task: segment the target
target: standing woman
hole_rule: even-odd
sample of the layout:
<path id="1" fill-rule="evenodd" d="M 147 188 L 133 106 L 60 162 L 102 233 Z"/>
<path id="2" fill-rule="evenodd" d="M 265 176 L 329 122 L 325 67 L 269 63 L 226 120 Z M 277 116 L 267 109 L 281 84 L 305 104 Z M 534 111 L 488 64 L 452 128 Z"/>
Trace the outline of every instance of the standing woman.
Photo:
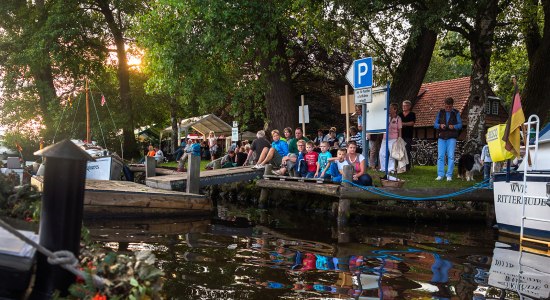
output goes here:
<path id="1" fill-rule="evenodd" d="M 212 162 L 216 157 L 217 151 L 218 150 L 217 139 L 214 132 L 212 131 L 210 131 L 207 140 L 210 154 Z"/>
<path id="2" fill-rule="evenodd" d="M 362 154 L 357 153 L 357 145 L 355 141 L 349 141 L 347 147 L 347 152 L 346 159 L 349 165 L 353 166 L 354 168 L 353 182 L 360 185 L 367 186 L 372 186 L 372 179 L 366 172 L 366 168 L 365 159 Z"/>
<path id="3" fill-rule="evenodd" d="M 393 145 L 402 134 L 402 123 L 401 118 L 397 115 L 398 105 L 395 103 L 391 103 L 389 113 L 390 111 L 389 125 L 388 123 L 389 128 L 388 131 L 389 137 L 386 137 L 385 133 L 384 133 L 379 154 L 379 158 L 381 169 L 384 173 L 386 170 L 386 139 L 389 138 L 388 141 L 389 156 L 388 165 L 388 171 L 391 172 L 395 171 L 395 160 L 391 156 L 391 150 Z"/>

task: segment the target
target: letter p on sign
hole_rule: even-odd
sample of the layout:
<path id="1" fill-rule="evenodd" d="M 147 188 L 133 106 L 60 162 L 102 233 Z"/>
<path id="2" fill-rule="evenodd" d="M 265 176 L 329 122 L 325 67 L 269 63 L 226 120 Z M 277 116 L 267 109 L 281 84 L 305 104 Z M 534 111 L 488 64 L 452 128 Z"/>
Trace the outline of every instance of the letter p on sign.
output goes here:
<path id="1" fill-rule="evenodd" d="M 354 61 L 354 74 L 355 72 L 354 81 L 354 89 L 358 89 L 372 87 L 373 75 L 372 60 L 372 56 L 367 58 L 361 59 Z"/>

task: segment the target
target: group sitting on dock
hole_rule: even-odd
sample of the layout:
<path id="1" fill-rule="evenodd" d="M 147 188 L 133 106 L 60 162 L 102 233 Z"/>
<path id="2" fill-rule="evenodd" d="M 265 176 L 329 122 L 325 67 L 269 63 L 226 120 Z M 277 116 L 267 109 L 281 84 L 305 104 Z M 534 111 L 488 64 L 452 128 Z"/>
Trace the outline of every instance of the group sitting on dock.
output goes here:
<path id="1" fill-rule="evenodd" d="M 252 159 L 257 163 L 252 167 L 256 169 L 264 168 L 268 163 L 274 168 L 273 175 L 309 178 L 314 178 L 336 182 L 342 182 L 343 169 L 345 165 L 350 165 L 354 167 L 354 172 L 353 179 L 354 183 L 366 186 L 372 185 L 372 179 L 366 172 L 367 169 L 365 157 L 361 154 L 357 152 L 357 145 L 356 141 L 350 141 L 346 143 L 346 148 L 339 147 L 336 139 L 332 139 L 332 146 L 328 139 L 317 137 L 318 145 L 303 136 L 302 128 L 296 128 L 295 133 L 295 137 L 285 141 L 282 140 L 278 130 L 272 130 L 271 134 L 273 139 L 271 144 L 266 140 L 264 130 L 258 131 L 257 135 L 258 139 L 253 142 L 248 156 L 257 157 L 257 159 Z M 332 149 L 336 150 L 336 157 L 328 150 Z M 333 134 L 328 137 L 335 136 Z"/>

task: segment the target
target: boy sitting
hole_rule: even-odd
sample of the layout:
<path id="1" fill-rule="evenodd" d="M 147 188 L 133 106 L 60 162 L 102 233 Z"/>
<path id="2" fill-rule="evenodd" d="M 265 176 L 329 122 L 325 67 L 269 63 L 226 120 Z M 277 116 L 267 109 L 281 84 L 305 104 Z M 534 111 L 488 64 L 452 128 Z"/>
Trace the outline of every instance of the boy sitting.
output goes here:
<path id="1" fill-rule="evenodd" d="M 321 142 L 320 146 L 321 152 L 318 156 L 317 167 L 314 178 L 330 179 L 330 164 L 329 159 L 332 158 L 332 154 L 328 151 L 329 147 L 329 142 L 325 141 Z"/>
<path id="2" fill-rule="evenodd" d="M 343 173 L 343 169 L 345 165 L 349 165 L 346 159 L 347 150 L 344 148 L 340 148 L 342 149 L 338 149 L 336 158 L 330 158 L 329 161 L 331 161 L 330 166 L 330 170 L 332 177 L 332 181 L 335 182 L 339 183 L 342 181 Z"/>
<path id="3" fill-rule="evenodd" d="M 307 172 L 305 177 L 308 178 L 314 178 L 316 174 L 317 168 L 317 164 L 319 155 L 318 153 L 314 151 L 314 143 L 310 141 L 306 143 L 306 149 L 307 153 L 305 154 L 304 158 L 307 164 Z"/>

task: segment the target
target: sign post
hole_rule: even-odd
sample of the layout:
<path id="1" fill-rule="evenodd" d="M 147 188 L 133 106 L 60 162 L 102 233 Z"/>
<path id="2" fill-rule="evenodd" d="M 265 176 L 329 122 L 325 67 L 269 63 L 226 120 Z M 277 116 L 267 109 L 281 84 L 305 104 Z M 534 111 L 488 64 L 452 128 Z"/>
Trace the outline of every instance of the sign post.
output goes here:
<path id="1" fill-rule="evenodd" d="M 237 142 L 239 138 L 238 137 L 238 123 L 237 121 L 233 121 L 232 133 L 231 140 L 233 142 Z"/>
<path id="2" fill-rule="evenodd" d="M 306 135 L 305 126 L 306 119 L 305 118 L 305 102 L 304 95 L 301 95 L 301 103 L 302 111 L 301 109 L 302 121 L 302 129 L 304 137 Z"/>
<path id="3" fill-rule="evenodd" d="M 362 112 L 361 119 L 359 124 L 362 128 L 361 132 L 362 136 L 362 142 L 363 154 L 366 154 L 366 150 L 368 149 L 366 139 L 367 115 L 367 103 L 372 103 L 373 99 L 372 93 L 373 79 L 373 60 L 371 56 L 353 61 L 345 77 L 354 89 L 355 104 L 362 106 Z M 349 121 L 347 118 L 347 139 L 349 139 Z M 347 94 L 347 88 L 346 90 L 346 96 Z"/>

